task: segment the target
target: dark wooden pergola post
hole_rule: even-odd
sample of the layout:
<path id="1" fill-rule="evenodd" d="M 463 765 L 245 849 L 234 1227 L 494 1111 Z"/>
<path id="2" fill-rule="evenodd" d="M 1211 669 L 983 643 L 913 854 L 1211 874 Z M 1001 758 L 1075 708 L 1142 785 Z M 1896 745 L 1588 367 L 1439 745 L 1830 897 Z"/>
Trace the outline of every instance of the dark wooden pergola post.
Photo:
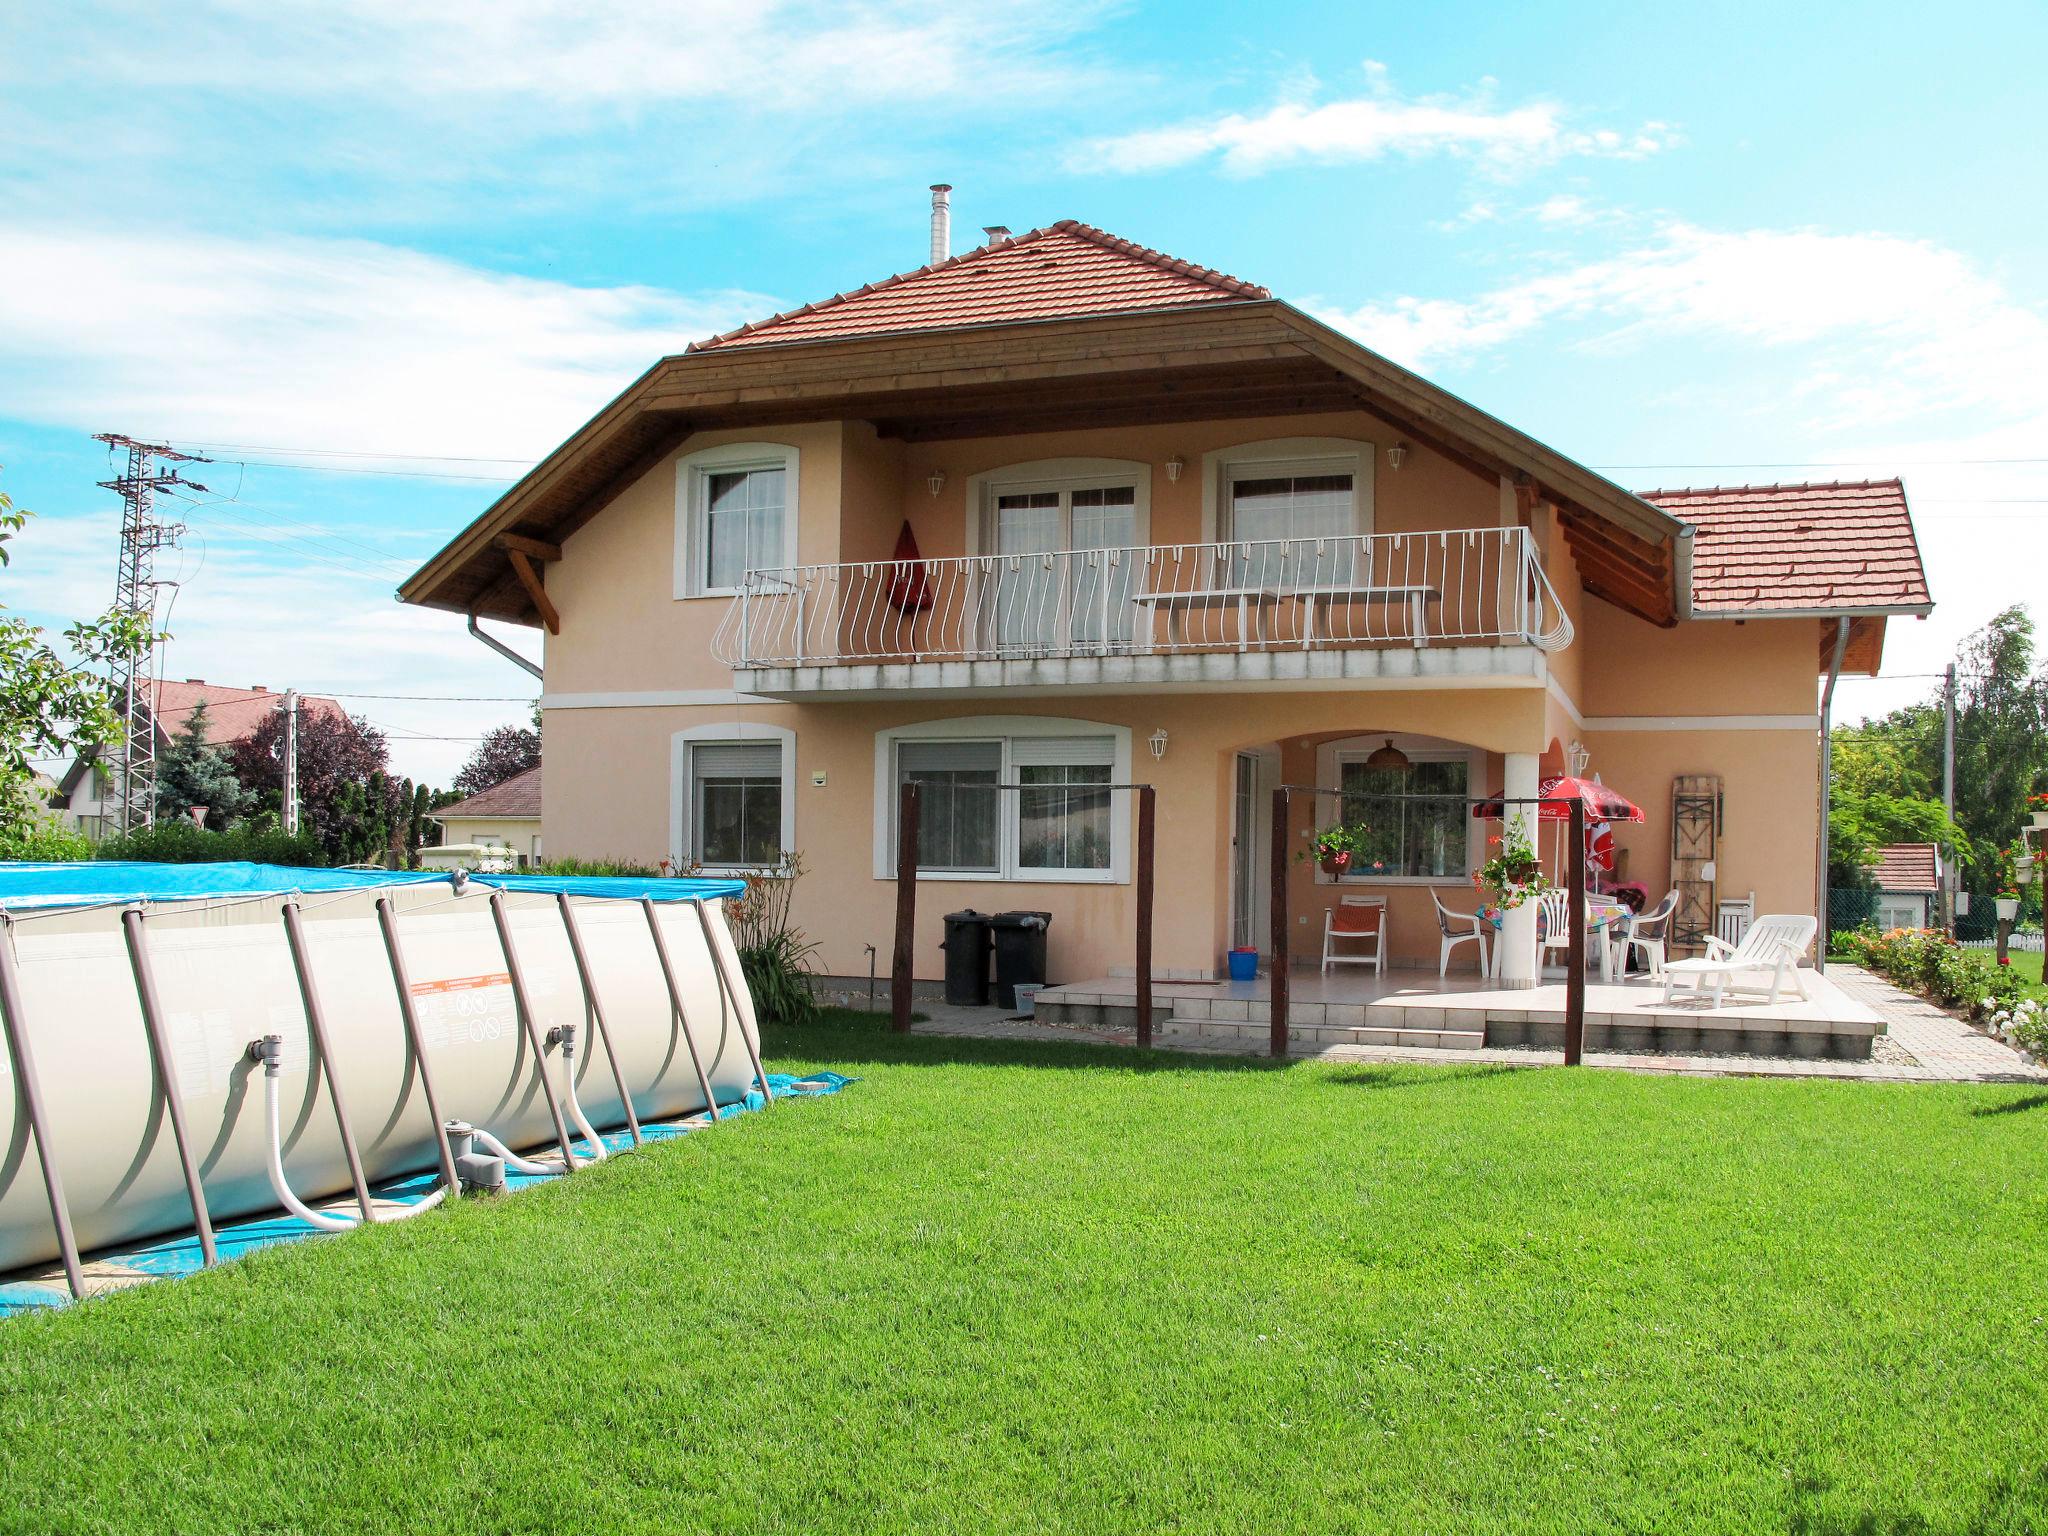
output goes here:
<path id="1" fill-rule="evenodd" d="M 1142 1048 L 1151 1046 L 1153 1038 L 1153 993 L 1152 989 L 1155 829 L 1156 791 L 1148 783 L 1137 788 L 1137 843 L 1135 964 L 1137 1016 L 1136 1023 L 1136 1045 Z"/>
<path id="2" fill-rule="evenodd" d="M 1568 808 L 1567 835 L 1569 839 L 1567 894 L 1569 898 L 1568 935 L 1568 967 L 1563 1059 L 1568 1067 L 1582 1063 L 1585 1027 L 1585 970 L 1587 935 L 1585 824 L 1585 807 L 1582 799 L 1572 798 Z"/>
<path id="3" fill-rule="evenodd" d="M 1289 920 L 1287 883 L 1288 789 L 1284 786 L 1274 789 L 1270 840 L 1272 957 L 1270 984 L 1270 1054 L 1276 1058 L 1285 1058 L 1288 1048 L 1289 966 Z"/>
<path id="4" fill-rule="evenodd" d="M 905 782 L 900 789 L 898 818 L 896 927 L 892 965 L 892 1030 L 905 1034 L 911 1030 L 916 892 L 919 847 L 919 794 L 916 782 Z"/>

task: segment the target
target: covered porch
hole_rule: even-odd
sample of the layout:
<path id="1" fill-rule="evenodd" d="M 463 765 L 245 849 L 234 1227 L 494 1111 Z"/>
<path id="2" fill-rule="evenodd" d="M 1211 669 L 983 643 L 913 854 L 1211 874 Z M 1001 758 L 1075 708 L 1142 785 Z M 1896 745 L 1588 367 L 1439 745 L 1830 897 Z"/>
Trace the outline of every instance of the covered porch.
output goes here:
<path id="1" fill-rule="evenodd" d="M 1311 966 L 1290 970 L 1287 1021 L 1279 1049 L 1298 1053 L 1345 1045 L 1396 1046 L 1454 1050 L 1526 1046 L 1556 1049 L 1564 1044 L 1568 988 L 1562 979 L 1514 990 L 1467 970 L 1440 977 L 1430 971 L 1394 968 L 1385 972 L 1348 968 L 1323 973 Z M 1783 997 L 1771 1003 L 1735 999 L 1714 1010 L 1682 993 L 1667 1006 L 1662 983 L 1638 975 L 1609 985 L 1590 980 L 1585 989 L 1585 1046 L 1594 1050 L 1866 1060 L 1885 1025 L 1878 1014 L 1820 972 L 1800 970 L 1808 998 Z M 1270 973 L 1248 981 L 1153 981 L 1156 1044 L 1200 1047 L 1225 1040 L 1275 1044 Z M 1132 1026 L 1137 1015 L 1137 980 L 1127 972 L 1048 987 L 1038 993 L 1034 1016 L 1040 1022 L 1119 1028 Z"/>

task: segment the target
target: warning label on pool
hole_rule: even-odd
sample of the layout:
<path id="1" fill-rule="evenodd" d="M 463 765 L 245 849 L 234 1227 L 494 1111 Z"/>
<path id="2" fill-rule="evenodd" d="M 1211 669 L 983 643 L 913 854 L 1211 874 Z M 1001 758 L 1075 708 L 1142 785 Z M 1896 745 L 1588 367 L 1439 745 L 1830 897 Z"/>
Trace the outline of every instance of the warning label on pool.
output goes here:
<path id="1" fill-rule="evenodd" d="M 516 1018 L 509 974 L 501 971 L 476 975 L 415 982 L 410 987 L 424 1040 L 429 1047 L 448 1044 L 480 1043 L 501 1038 L 514 1029 Z"/>

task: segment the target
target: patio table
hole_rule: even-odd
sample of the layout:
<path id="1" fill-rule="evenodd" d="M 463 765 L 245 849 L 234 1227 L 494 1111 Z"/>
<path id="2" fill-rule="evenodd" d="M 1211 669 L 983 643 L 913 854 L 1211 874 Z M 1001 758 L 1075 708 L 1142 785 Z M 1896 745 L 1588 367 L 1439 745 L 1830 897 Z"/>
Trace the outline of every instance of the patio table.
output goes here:
<path id="1" fill-rule="evenodd" d="M 1589 896 L 1586 901 L 1588 942 L 1598 946 L 1602 983 L 1612 984 L 1615 979 L 1615 957 L 1610 935 L 1625 928 L 1634 911 L 1620 900 Z M 1498 934 L 1503 926 L 1504 910 L 1494 905 L 1481 905 L 1479 914 Z M 1489 973 L 1496 978 L 1500 973 L 1501 944 L 1497 937 L 1493 945 Z"/>

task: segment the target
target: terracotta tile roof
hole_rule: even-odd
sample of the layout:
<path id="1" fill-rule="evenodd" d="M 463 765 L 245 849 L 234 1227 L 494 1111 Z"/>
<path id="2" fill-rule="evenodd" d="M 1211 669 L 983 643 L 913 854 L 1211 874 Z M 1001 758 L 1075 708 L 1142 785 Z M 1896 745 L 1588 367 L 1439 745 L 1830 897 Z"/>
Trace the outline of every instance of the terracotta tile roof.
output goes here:
<path id="1" fill-rule="evenodd" d="M 1061 222 L 772 317 L 692 345 L 690 351 L 1041 320 L 1271 298 L 1270 290 L 1159 252 L 1073 220 Z"/>
<path id="2" fill-rule="evenodd" d="M 432 813 L 436 820 L 471 818 L 539 818 L 541 814 L 542 767 L 536 766 L 465 799 L 455 802 Z"/>
<path id="3" fill-rule="evenodd" d="M 1877 886 L 1881 891 L 1898 893 L 1935 892 L 1938 888 L 1938 845 L 1928 843 L 1883 846 L 1875 874 Z"/>
<path id="4" fill-rule="evenodd" d="M 206 705 L 205 732 L 209 745 L 228 746 L 249 736 L 280 707 L 283 692 L 263 687 L 243 687 L 213 684 L 198 679 L 174 680 L 159 681 L 156 710 L 159 730 L 167 738 L 177 733 L 200 702 Z M 316 715 L 344 716 L 343 707 L 331 697 L 300 695 L 301 721 Z"/>
<path id="5" fill-rule="evenodd" d="M 1785 610 L 1907 609 L 1932 603 L 1902 482 L 1893 479 L 1882 481 L 1650 490 L 1639 495 L 1696 528 L 1692 596 L 1696 611 L 1714 613 Z"/>

